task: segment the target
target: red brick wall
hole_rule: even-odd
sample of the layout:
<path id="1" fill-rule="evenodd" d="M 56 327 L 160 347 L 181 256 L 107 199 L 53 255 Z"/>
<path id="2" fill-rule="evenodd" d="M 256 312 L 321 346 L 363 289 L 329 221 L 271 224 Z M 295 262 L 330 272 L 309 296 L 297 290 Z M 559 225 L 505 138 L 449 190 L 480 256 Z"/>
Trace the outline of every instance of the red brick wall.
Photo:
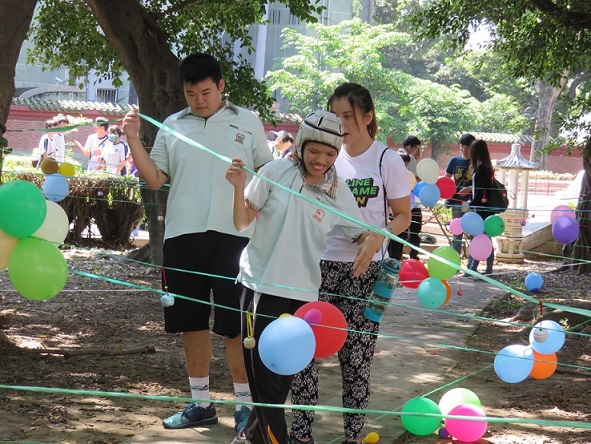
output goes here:
<path id="1" fill-rule="evenodd" d="M 550 154 L 547 161 L 546 170 L 556 173 L 567 173 L 576 174 L 583 169 L 583 162 L 581 156 L 581 151 L 573 152 L 571 156 L 566 155 L 565 149 L 557 149 Z M 511 143 L 506 143 L 487 142 L 492 160 L 500 160 L 508 156 L 511 151 Z M 440 170 L 443 175 L 450 158 L 459 154 L 459 148 L 457 144 L 452 144 L 448 152 L 439 156 L 438 162 L 440 166 Z M 528 145 L 521 145 L 521 152 L 522 157 L 529 161 L 531 147 Z M 431 157 L 431 147 L 427 146 L 423 153 L 423 157 Z M 396 143 L 389 139 L 388 146 L 393 147 L 399 147 L 401 143 Z"/>
<path id="2" fill-rule="evenodd" d="M 38 142 L 43 132 L 46 120 L 58 114 L 56 111 L 36 110 L 21 106 L 11 106 L 7 122 L 7 131 L 4 136 L 8 139 L 9 145 L 16 153 L 30 154 L 34 148 L 38 146 Z M 571 155 L 567 156 L 563 150 L 556 150 L 548 156 L 547 169 L 556 173 L 568 173 L 577 174 L 583 167 L 580 150 Z M 491 154 L 491 158 L 499 160 L 510 155 L 511 144 L 488 143 Z M 66 136 L 66 142 L 72 142 L 75 138 L 83 144 L 87 138 L 93 131 L 91 126 L 79 127 L 76 132 L 70 133 Z M 299 127 L 298 123 L 288 122 L 279 124 L 275 127 L 267 123 L 263 124 L 266 132 L 284 130 L 289 131 L 295 137 Z M 450 146 L 450 151 L 442 155 L 438 160 L 442 174 L 450 158 L 460 153 L 456 144 Z M 104 115 L 98 111 L 89 110 L 78 114 L 91 119 L 100 116 L 106 117 L 111 121 L 119 116 Z M 530 147 L 522 144 L 521 153 L 525 159 L 529 159 Z M 423 154 L 424 157 L 430 157 L 431 149 L 428 145 Z M 391 147 L 400 146 L 390 139 L 387 144 Z M 30 131 L 35 128 L 41 131 Z M 77 148 L 73 149 L 78 152 Z"/>

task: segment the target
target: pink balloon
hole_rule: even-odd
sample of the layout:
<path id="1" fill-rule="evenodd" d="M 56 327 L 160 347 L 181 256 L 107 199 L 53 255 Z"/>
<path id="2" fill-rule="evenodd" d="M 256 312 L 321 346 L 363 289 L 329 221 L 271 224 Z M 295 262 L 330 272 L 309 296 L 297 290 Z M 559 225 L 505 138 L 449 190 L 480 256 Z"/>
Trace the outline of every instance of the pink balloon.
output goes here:
<path id="1" fill-rule="evenodd" d="M 488 425 L 486 420 L 479 421 L 477 420 L 466 420 L 450 418 L 445 418 L 445 427 L 449 434 L 460 441 L 470 443 L 478 441 L 486 432 Z M 486 415 L 480 407 L 472 404 L 461 404 L 451 410 L 448 415 L 472 417 L 486 418 Z"/>
<path id="2" fill-rule="evenodd" d="M 487 235 L 483 233 L 478 235 L 474 237 L 470 243 L 469 248 L 469 253 L 474 259 L 478 261 L 485 260 L 489 257 L 492 252 L 492 243 L 491 239 Z"/>
<path id="3" fill-rule="evenodd" d="M 461 218 L 454 218 L 450 223 L 449 228 L 450 232 L 455 235 L 459 235 L 463 233 L 463 230 L 461 224 Z"/>
<path id="4" fill-rule="evenodd" d="M 552 225 L 556 220 L 557 219 L 562 216 L 568 216 L 569 218 L 576 219 L 576 215 L 573 209 L 566 205 L 557 205 L 552 211 L 550 217 L 550 221 Z"/>

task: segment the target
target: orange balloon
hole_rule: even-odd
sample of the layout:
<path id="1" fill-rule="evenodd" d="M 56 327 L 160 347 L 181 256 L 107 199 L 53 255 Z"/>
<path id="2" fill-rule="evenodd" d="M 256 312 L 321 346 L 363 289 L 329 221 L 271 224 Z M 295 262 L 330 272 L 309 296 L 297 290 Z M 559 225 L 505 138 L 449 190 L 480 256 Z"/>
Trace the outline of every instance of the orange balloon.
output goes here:
<path id="1" fill-rule="evenodd" d="M 447 280 L 442 280 L 442 282 L 444 285 L 446 289 L 446 298 L 443 303 L 442 305 L 444 305 L 448 303 L 451 297 L 452 291 L 452 290 L 451 286 Z"/>
<path id="2" fill-rule="evenodd" d="M 533 353 L 534 364 L 529 376 L 533 378 L 538 380 L 545 379 L 551 376 L 555 371 L 557 367 L 557 358 L 555 353 L 549 354 L 540 354 L 534 350 Z"/>

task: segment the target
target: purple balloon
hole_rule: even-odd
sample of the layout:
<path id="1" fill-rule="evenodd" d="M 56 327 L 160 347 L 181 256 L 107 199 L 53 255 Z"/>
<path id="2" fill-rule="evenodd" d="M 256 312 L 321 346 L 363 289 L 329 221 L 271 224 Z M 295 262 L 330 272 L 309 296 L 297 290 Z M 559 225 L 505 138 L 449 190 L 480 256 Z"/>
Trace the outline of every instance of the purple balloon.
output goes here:
<path id="1" fill-rule="evenodd" d="M 554 222 L 552 226 L 552 233 L 557 242 L 568 244 L 574 242 L 578 238 L 579 232 L 579 227 L 577 221 L 567 216 L 559 216 Z"/>
<path id="2" fill-rule="evenodd" d="M 306 322 L 311 325 L 316 324 L 320 324 L 320 323 L 322 319 L 322 312 L 316 308 L 312 308 L 306 312 L 303 318 Z"/>

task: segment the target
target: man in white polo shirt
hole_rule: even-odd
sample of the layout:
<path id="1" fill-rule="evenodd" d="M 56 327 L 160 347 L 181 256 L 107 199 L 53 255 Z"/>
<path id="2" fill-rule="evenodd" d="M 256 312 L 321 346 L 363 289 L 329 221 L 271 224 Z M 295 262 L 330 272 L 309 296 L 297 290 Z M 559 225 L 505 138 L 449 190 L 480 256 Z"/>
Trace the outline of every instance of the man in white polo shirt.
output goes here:
<path id="1" fill-rule="evenodd" d="M 142 178 L 151 189 L 157 190 L 166 183 L 170 184 L 165 224 L 164 269 L 163 281 L 171 293 L 183 295 L 206 303 L 177 298 L 173 306 L 165 308 L 165 329 L 169 332 L 181 332 L 192 398 L 209 400 L 209 370 L 212 347 L 209 329 L 210 307 L 210 291 L 216 304 L 238 309 L 241 287 L 234 280 L 211 277 L 222 276 L 235 278 L 238 274 L 240 255 L 252 233 L 252 228 L 242 232 L 237 231 L 232 221 L 232 204 L 233 188 L 225 179 L 227 164 L 214 156 L 181 140 L 167 131 L 159 130 L 150 155 L 145 151 L 138 136 L 140 123 L 138 115 L 132 111 L 124 119 L 123 126 L 134 161 Z M 188 107 L 168 117 L 163 124 L 223 156 L 243 159 L 247 168 L 256 169 L 272 159 L 261 120 L 253 113 L 221 99 L 225 86 L 219 63 L 211 55 L 196 53 L 188 56 L 180 63 L 180 76 Z M 213 332 L 225 337 L 227 362 L 233 379 L 236 396 L 235 426 L 237 434 L 244 429 L 251 410 L 240 402 L 251 400 L 244 364 L 240 331 L 240 311 L 215 308 Z M 213 424 L 218 421 L 215 406 L 209 402 L 196 402 L 163 421 L 164 427 L 173 429 Z"/>

